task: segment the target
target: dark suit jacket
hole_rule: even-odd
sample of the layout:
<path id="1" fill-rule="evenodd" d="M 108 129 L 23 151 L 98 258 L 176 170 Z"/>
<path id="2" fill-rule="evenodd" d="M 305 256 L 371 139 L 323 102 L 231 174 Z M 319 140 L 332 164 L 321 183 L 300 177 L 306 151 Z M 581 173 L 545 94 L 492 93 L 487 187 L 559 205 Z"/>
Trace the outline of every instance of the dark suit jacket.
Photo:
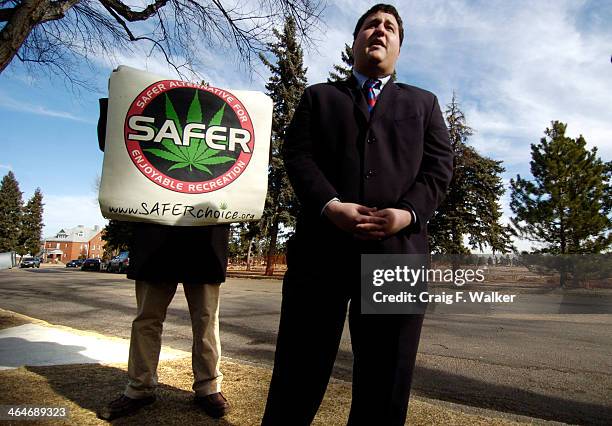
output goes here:
<path id="1" fill-rule="evenodd" d="M 129 279 L 157 282 L 177 282 L 199 284 L 221 283 L 225 281 L 228 257 L 229 225 L 200 226 L 194 227 L 160 225 L 152 223 L 133 223 L 133 233 L 130 248 L 130 263 L 127 273 Z"/>
<path id="2" fill-rule="evenodd" d="M 384 86 L 371 115 L 368 111 L 364 94 L 357 87 L 356 79 L 352 77 L 342 82 L 317 84 L 306 89 L 297 108 L 287 134 L 283 150 L 287 173 L 301 205 L 295 237 L 289 242 L 288 262 L 296 264 L 306 256 L 316 256 L 320 259 L 335 258 L 341 253 L 428 253 L 426 224 L 442 200 L 452 176 L 453 154 L 447 129 L 436 97 L 431 93 L 413 86 L 389 82 Z M 358 203 L 369 207 L 411 209 L 416 213 L 417 222 L 383 241 L 361 242 L 336 228 L 321 212 L 325 204 L 335 196 L 344 202 Z"/>

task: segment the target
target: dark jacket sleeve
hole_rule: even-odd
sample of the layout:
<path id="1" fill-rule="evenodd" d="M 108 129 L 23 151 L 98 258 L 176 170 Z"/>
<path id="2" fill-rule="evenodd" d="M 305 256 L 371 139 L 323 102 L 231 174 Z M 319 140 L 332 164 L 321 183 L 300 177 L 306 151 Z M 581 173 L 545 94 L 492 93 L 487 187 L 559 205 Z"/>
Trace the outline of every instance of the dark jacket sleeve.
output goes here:
<path id="1" fill-rule="evenodd" d="M 316 136 L 313 131 L 312 114 L 312 103 L 310 89 L 306 89 L 297 107 L 292 120 L 288 128 L 283 147 L 284 162 L 288 176 L 298 199 L 304 208 L 311 213 L 320 212 L 326 203 L 334 197 L 338 197 L 338 193 L 325 176 L 317 164 L 314 157 L 313 140 Z"/>
<path id="2" fill-rule="evenodd" d="M 425 129 L 423 155 L 420 169 L 413 185 L 403 194 L 398 203 L 398 208 L 409 208 L 413 210 L 418 218 L 416 224 L 407 228 L 410 232 L 419 232 L 421 228 L 429 220 L 444 198 L 453 174 L 453 151 L 451 146 L 447 127 L 445 123 L 436 97 L 434 96 L 430 117 Z"/>
<path id="3" fill-rule="evenodd" d="M 97 127 L 97 134 L 100 151 L 104 151 L 105 145 L 106 132 L 107 118 L 108 102 L 108 98 L 99 98 L 99 107 L 100 111 L 99 116 Z"/>

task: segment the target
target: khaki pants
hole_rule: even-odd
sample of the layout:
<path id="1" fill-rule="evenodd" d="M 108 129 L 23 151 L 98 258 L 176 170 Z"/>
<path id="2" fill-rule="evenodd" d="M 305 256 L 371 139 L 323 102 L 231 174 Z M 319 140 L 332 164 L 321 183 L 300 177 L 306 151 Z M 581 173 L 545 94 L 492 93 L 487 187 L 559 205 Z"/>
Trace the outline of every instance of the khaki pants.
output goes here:
<path id="1" fill-rule="evenodd" d="M 128 366 L 128 384 L 124 393 L 127 397 L 138 399 L 153 394 L 158 381 L 157 368 L 160 354 L 162 329 L 168 306 L 176 293 L 177 283 L 169 283 L 136 281 L 137 315 L 132 325 Z M 188 304 L 192 325 L 193 342 L 192 351 L 192 366 L 194 377 L 193 389 L 198 397 L 220 392 L 222 377 L 219 367 L 221 350 L 219 335 L 219 284 L 182 284 Z"/>

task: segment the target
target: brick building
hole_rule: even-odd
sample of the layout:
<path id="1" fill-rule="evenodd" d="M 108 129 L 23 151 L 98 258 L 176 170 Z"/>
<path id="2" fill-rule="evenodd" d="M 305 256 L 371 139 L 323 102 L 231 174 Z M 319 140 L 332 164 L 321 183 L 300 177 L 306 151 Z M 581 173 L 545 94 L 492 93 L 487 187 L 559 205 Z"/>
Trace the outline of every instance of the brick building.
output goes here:
<path id="1" fill-rule="evenodd" d="M 60 230 L 54 237 L 45 238 L 43 256 L 45 262 L 55 262 L 60 261 L 65 263 L 73 259 L 82 258 L 101 258 L 103 254 L 103 250 L 104 242 L 101 238 L 102 229 L 97 225 L 90 229 L 80 225 L 74 228 Z"/>

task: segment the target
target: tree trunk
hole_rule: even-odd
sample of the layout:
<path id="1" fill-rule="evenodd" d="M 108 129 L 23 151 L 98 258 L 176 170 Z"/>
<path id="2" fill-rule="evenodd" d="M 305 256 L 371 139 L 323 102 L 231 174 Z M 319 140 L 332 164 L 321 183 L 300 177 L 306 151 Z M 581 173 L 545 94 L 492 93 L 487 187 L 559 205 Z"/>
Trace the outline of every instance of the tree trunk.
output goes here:
<path id="1" fill-rule="evenodd" d="M 267 255 L 266 269 L 265 274 L 267 276 L 272 276 L 274 272 L 274 256 L 276 252 L 276 247 L 279 225 L 279 221 L 278 216 L 275 217 L 272 225 L 270 229 L 270 243 Z"/>
<path id="2" fill-rule="evenodd" d="M 30 34 L 34 27 L 41 23 L 48 7 L 50 4 L 50 0 L 25 0 L 16 6 L 12 15 L 0 33 L 0 74 L 5 69 L 12 60 Z"/>
<path id="3" fill-rule="evenodd" d="M 451 253 L 452 260 L 451 264 L 451 268 L 453 272 L 453 277 L 456 271 L 460 266 L 460 258 L 462 251 L 461 249 L 463 245 L 462 240 L 462 236 L 459 232 L 454 232 L 452 238 L 453 243 L 452 244 L 454 248 L 454 253 Z"/>
<path id="4" fill-rule="evenodd" d="M 252 258 L 251 260 L 252 254 L 253 237 L 249 240 L 247 256 L 247 261 L 246 270 L 249 271 L 251 270 L 251 266 Z"/>
<path id="5" fill-rule="evenodd" d="M 567 283 L 567 270 L 565 261 L 564 256 L 567 252 L 566 247 L 566 238 L 563 213 L 564 213 L 562 208 L 559 209 L 560 223 L 559 228 L 560 236 L 560 256 L 561 260 L 560 283 L 560 288 L 565 288 Z"/>

